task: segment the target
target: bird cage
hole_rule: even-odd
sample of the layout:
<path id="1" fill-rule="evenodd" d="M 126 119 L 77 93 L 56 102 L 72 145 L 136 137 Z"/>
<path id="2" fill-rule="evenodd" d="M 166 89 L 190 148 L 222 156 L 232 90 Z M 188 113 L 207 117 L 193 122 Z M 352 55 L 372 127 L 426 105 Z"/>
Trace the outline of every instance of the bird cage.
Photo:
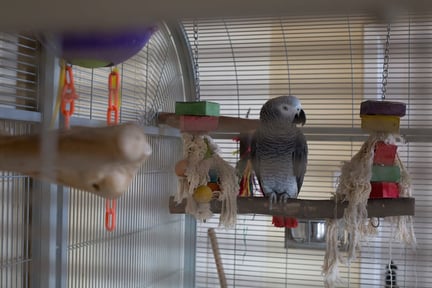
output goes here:
<path id="1" fill-rule="evenodd" d="M 312 201 L 332 198 L 338 184 L 342 162 L 350 159 L 359 149 L 367 133 L 361 130 L 360 105 L 364 100 L 380 100 L 387 25 L 367 15 L 350 16 L 241 18 L 217 20 L 204 19 L 198 23 L 198 47 L 201 100 L 219 102 L 221 115 L 254 119 L 258 118 L 261 107 L 268 98 L 291 94 L 300 98 L 307 117 L 307 123 L 303 129 L 308 140 L 309 152 L 308 168 L 299 198 Z M 216 265 L 206 232 L 210 228 L 216 229 L 221 257 L 224 267 L 228 287 L 324 287 L 322 269 L 326 248 L 326 242 L 316 223 L 325 225 L 325 219 L 304 219 L 299 231 L 271 227 L 271 216 L 264 216 L 258 204 L 253 208 L 238 199 L 238 210 L 257 211 L 257 214 L 239 214 L 235 230 L 218 229 L 218 217 L 197 225 L 196 287 L 217 287 L 219 282 Z M 381 219 L 378 234 L 365 240 L 356 261 L 339 265 L 340 287 L 374 287 L 385 286 L 386 272 L 383 268 L 392 260 L 398 263 L 398 286 L 428 286 L 418 273 L 428 273 L 428 267 L 418 267 L 416 250 L 394 239 L 397 227 Z M 427 105 L 422 91 L 429 85 L 423 81 L 413 84 L 414 73 L 413 58 L 427 52 L 418 47 L 431 47 L 428 37 L 422 38 L 423 33 L 429 34 L 425 18 L 412 17 L 393 22 L 391 31 L 387 99 L 412 104 L 414 100 Z M 401 119 L 401 133 L 409 144 L 402 142 L 398 147 L 398 153 L 413 177 L 413 196 L 421 194 L 424 177 L 412 174 L 417 166 L 414 154 L 422 152 L 430 137 L 418 132 L 426 128 L 428 119 L 421 107 L 408 105 L 407 115 Z M 234 134 L 212 133 L 223 152 L 223 156 L 234 165 L 240 156 L 232 153 L 238 149 Z M 195 42 L 195 23 L 183 22 L 191 43 Z M 344 253 L 349 237 L 342 233 L 339 238 L 339 249 Z M 417 202 L 414 220 L 427 216 L 419 211 Z M 415 230 L 418 243 L 424 243 L 420 234 Z M 330 208 L 328 218 L 336 217 L 334 210 Z"/>
<path id="2" fill-rule="evenodd" d="M 111 232 L 105 228 L 105 202 L 102 198 L 77 189 L 52 184 L 11 172 L 1 172 L 0 206 L 1 230 L 0 251 L 0 287 L 93 287 L 97 284 L 106 287 L 117 287 L 126 282 L 128 287 L 158 283 L 165 287 L 175 287 L 183 277 L 179 269 L 183 265 L 184 233 L 190 228 L 185 228 L 185 217 L 166 214 L 168 198 L 176 188 L 177 183 L 171 164 L 179 159 L 181 152 L 181 142 L 176 131 L 168 129 L 160 130 L 153 125 L 157 111 L 174 111 L 174 102 L 188 99 L 187 73 L 183 72 L 187 67 L 180 58 L 177 46 L 184 45 L 177 29 L 161 24 L 141 51 L 133 57 L 118 66 L 121 76 L 121 96 L 120 123 L 135 122 L 142 128 L 153 151 L 152 155 L 138 171 L 124 197 L 118 200 L 116 210 L 116 228 Z M 45 111 L 52 111 L 55 105 L 56 81 L 60 67 L 59 63 L 52 53 L 39 44 L 36 37 L 3 33 L 0 39 L 1 127 L 3 135 L 26 135 L 39 132 L 51 122 Z M 71 126 L 105 127 L 108 101 L 108 76 L 111 68 L 98 68 L 92 69 L 75 66 L 73 68 L 77 98 Z"/>
<path id="3" fill-rule="evenodd" d="M 105 226 L 106 201 L 100 197 L 78 189 L 7 171 L 0 173 L 0 287 L 320 287 L 324 287 L 323 262 L 326 255 L 326 221 L 342 218 L 346 203 L 334 201 L 343 162 L 348 161 L 358 152 L 369 134 L 361 129 L 360 106 L 366 100 L 377 100 L 381 97 L 383 65 L 388 61 L 387 100 L 406 103 L 406 115 L 400 119 L 401 137 L 396 151 L 411 176 L 412 197 L 405 199 L 371 199 L 369 213 L 375 216 L 371 221 L 376 233 L 362 240 L 356 260 L 338 265 L 340 282 L 334 287 L 428 287 L 431 283 L 429 216 L 432 199 L 429 194 L 432 155 L 430 82 L 432 43 L 432 18 L 428 15 L 413 15 L 391 18 L 391 38 L 386 40 L 388 25 L 374 15 L 341 13 L 326 15 L 318 4 L 309 15 L 295 15 L 289 2 L 277 12 L 267 4 L 258 12 L 252 2 L 234 16 L 216 4 L 215 10 L 202 9 L 202 17 L 190 19 L 186 4 L 178 9 L 181 21 L 161 23 L 139 54 L 117 66 L 121 76 L 121 98 L 120 123 L 134 122 L 145 132 L 153 153 L 139 168 L 130 183 L 127 192 L 117 200 L 115 229 L 109 232 Z M 203 221 L 197 221 L 185 212 L 185 203 L 172 203 L 179 186 L 174 166 L 183 156 L 183 145 L 178 117 L 175 113 L 175 102 L 202 101 L 217 103 L 220 115 L 208 133 L 208 142 L 217 147 L 218 155 L 234 168 L 239 159 L 239 136 L 256 128 L 261 107 L 269 98 L 287 94 L 297 95 L 308 118 L 303 130 L 308 142 L 309 151 L 308 165 L 300 198 L 274 208 L 299 207 L 299 228 L 280 229 L 271 225 L 271 214 L 266 199 L 236 198 L 236 221 L 234 227 L 220 227 L 221 205 L 214 201 L 208 205 L 215 215 Z M 0 135 L 42 135 L 42 144 L 47 142 L 60 68 L 59 60 L 39 42 L 41 36 L 0 33 Z M 108 96 L 107 77 L 112 68 L 83 68 L 73 66 L 77 98 L 71 125 L 91 127 L 106 126 Z M 399 215 L 411 217 L 418 246 L 412 247 L 397 240 L 399 228 L 391 218 Z M 337 240 L 340 252 L 344 254 L 351 237 L 342 228 Z M 43 156 L 48 162 L 54 151 L 45 148 Z M 153 15 L 140 23 L 155 19 Z M 77 25 L 89 24 L 87 19 Z M 195 11 L 203 7 L 196 3 Z M 260 192 L 256 185 L 252 193 Z"/>

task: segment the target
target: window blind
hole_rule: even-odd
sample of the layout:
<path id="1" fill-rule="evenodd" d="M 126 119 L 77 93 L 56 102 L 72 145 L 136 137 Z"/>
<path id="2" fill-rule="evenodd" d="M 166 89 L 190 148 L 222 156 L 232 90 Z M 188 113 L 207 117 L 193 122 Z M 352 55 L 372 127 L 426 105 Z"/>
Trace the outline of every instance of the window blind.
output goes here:
<path id="1" fill-rule="evenodd" d="M 39 109 L 38 102 L 38 93 L 37 89 L 38 85 L 36 76 L 38 71 L 38 45 L 36 40 L 29 36 L 18 34 L 0 33 L 0 107 L 37 111 Z"/>
<path id="2" fill-rule="evenodd" d="M 387 24 L 366 15 L 348 17 L 332 16 L 321 17 L 255 18 L 199 20 L 195 26 L 191 20 L 182 22 L 193 51 L 197 51 L 201 100 L 220 102 L 222 115 L 245 117 L 250 108 L 249 118 L 257 118 L 262 104 L 271 97 L 289 94 L 298 95 L 308 118 L 304 129 L 309 145 L 309 162 L 304 184 L 299 197 L 305 199 L 329 199 L 334 192 L 342 161 L 347 161 L 357 152 L 366 136 L 360 129 L 359 104 L 366 99 L 381 99 L 383 62 Z M 430 195 L 432 164 L 431 123 L 430 109 L 432 104 L 430 79 L 431 74 L 432 30 L 432 18 L 428 16 L 406 16 L 391 24 L 387 99 L 407 103 L 407 115 L 401 119 L 402 130 L 409 142 L 400 144 L 399 153 L 412 178 L 413 195 L 416 199 L 415 229 L 418 245 L 416 252 L 392 240 L 392 226 L 383 220 L 380 225 L 379 234 L 365 242 L 357 260 L 349 265 L 340 265 L 340 275 L 343 281 L 340 287 L 385 287 L 386 264 L 392 259 L 397 267 L 397 282 L 400 287 L 429 287 L 432 281 L 430 267 L 426 262 L 431 258 L 430 215 L 432 200 Z M 222 258 L 229 287 L 323 287 L 322 266 L 325 251 L 313 249 L 284 248 L 284 230 L 271 227 L 271 217 L 260 215 L 239 215 L 237 226 L 232 230 L 216 229 Z M 196 287 L 218 287 L 218 280 L 213 257 L 206 230 L 217 225 L 217 216 L 197 226 Z M 234 165 L 238 157 L 232 153 L 239 147 L 230 139 L 216 139 L 225 159 Z M 195 40 L 194 30 L 198 32 Z"/>

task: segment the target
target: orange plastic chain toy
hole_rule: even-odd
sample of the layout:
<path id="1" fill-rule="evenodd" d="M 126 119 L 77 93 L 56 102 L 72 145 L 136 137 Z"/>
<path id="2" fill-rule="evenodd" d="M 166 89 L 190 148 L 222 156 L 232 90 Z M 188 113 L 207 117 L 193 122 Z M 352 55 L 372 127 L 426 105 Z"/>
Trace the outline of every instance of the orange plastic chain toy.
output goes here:
<path id="1" fill-rule="evenodd" d="M 119 99 L 120 83 L 120 78 L 119 73 L 117 68 L 114 68 L 110 74 L 108 82 L 109 94 L 107 114 L 107 125 L 115 125 L 119 123 L 119 109 L 120 103 Z M 106 199 L 105 225 L 106 229 L 111 232 L 115 229 L 116 223 L 116 200 L 112 200 Z"/>
<path id="2" fill-rule="evenodd" d="M 64 81 L 63 87 L 61 95 L 61 111 L 64 117 L 64 122 L 65 128 L 70 128 L 70 119 L 74 112 L 75 105 L 74 103 L 76 99 L 78 99 L 74 85 L 72 66 L 65 66 L 65 70 Z"/>
<path id="3" fill-rule="evenodd" d="M 108 101 L 107 120 L 107 124 L 110 125 L 115 125 L 119 123 L 119 94 L 120 78 L 119 73 L 117 68 L 114 68 L 110 74 L 109 77 L 109 97 Z M 112 116 L 114 116 L 114 120 L 113 118 Z"/>

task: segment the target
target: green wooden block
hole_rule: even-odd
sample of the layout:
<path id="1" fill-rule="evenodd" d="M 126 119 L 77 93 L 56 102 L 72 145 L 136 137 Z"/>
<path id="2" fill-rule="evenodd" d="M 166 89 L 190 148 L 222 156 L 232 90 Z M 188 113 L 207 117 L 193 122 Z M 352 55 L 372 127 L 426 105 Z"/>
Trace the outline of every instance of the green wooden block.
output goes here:
<path id="1" fill-rule="evenodd" d="M 373 165 L 372 168 L 372 176 L 370 181 L 373 182 L 399 182 L 400 180 L 401 175 L 399 166 L 389 166 Z"/>
<path id="2" fill-rule="evenodd" d="M 219 103 L 204 101 L 198 101 L 194 102 L 176 102 L 175 109 L 175 113 L 178 115 L 184 115 L 205 116 L 219 116 L 220 114 L 220 107 Z"/>

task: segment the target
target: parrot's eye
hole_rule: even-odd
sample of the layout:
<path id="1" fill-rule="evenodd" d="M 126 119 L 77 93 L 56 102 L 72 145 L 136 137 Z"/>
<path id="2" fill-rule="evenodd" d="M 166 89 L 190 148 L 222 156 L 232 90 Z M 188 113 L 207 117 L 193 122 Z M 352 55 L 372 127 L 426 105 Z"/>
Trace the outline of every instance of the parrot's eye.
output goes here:
<path id="1" fill-rule="evenodd" d="M 284 106 L 282 107 L 284 110 L 288 110 L 288 106 Z"/>

